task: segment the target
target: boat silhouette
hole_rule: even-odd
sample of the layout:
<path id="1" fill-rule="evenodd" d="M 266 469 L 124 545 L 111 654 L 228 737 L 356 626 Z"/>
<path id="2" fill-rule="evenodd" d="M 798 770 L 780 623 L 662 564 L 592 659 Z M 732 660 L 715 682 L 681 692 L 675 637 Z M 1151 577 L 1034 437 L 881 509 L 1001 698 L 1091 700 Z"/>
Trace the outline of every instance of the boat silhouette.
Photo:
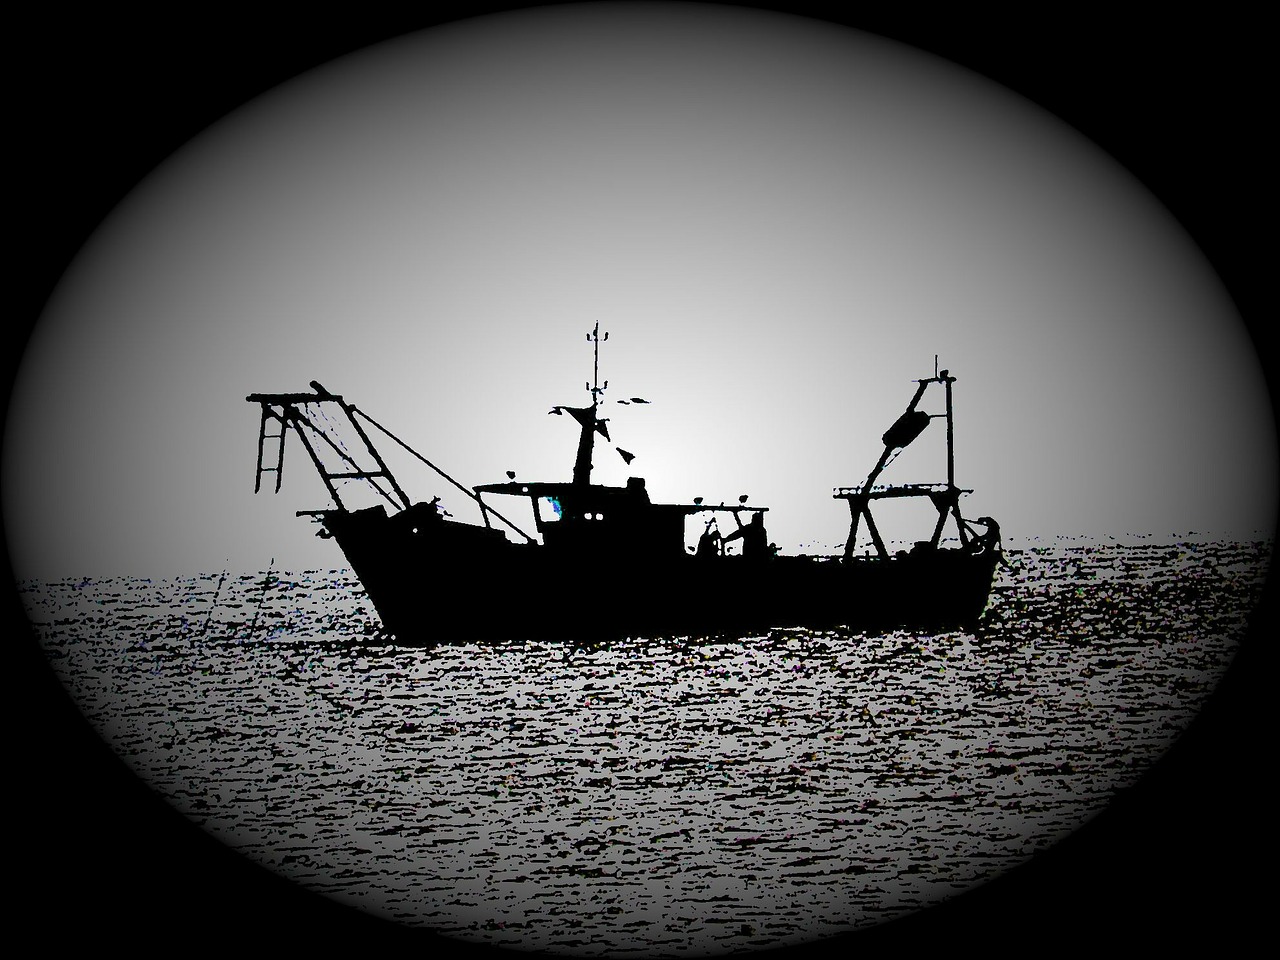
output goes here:
<path id="1" fill-rule="evenodd" d="M 1003 560 L 999 526 L 990 516 L 968 521 L 959 509 L 964 490 L 954 484 L 953 378 L 945 368 L 920 381 L 906 410 L 883 435 L 884 450 L 864 482 L 832 493 L 849 504 L 850 526 L 844 550 L 836 555 L 784 555 L 769 541 L 764 521 L 769 507 L 736 503 L 662 503 L 651 500 L 643 478 L 631 476 L 622 487 L 591 482 L 597 438 L 612 442 L 601 408 L 608 383 L 599 381 L 599 324 L 586 338 L 593 343 L 593 380 L 585 385 L 590 402 L 548 411 L 575 420 L 580 432 L 570 480 L 524 482 L 509 470 L 505 481 L 466 487 L 359 408 L 312 380 L 312 393 L 252 394 L 245 399 L 261 406 L 255 493 L 269 473 L 280 491 L 286 438 L 296 434 L 334 501 L 326 509 L 298 511 L 320 523 L 319 536 L 335 540 L 377 611 L 383 636 L 397 643 L 426 646 L 449 641 L 520 639 L 606 640 L 613 637 L 734 635 L 792 627 L 862 630 L 975 628 L 987 604 L 996 566 Z M 481 523 L 461 522 L 443 509 L 439 499 L 411 501 L 370 437 L 369 426 L 416 457 L 478 505 Z M 947 482 L 877 485 L 881 472 L 936 419 L 946 419 Z M 891 551 L 871 509 L 881 500 L 925 498 L 937 513 L 931 538 Z M 527 499 L 537 536 L 525 532 L 485 498 Z M 370 507 L 349 507 L 346 491 L 352 482 L 374 492 L 382 501 Z M 945 412 L 928 414 L 919 406 L 929 388 L 942 389 Z M 860 531 L 868 535 L 871 551 L 854 554 Z M 687 526 L 702 527 L 695 546 L 686 546 Z M 633 455 L 616 447 L 628 465 Z M 646 403 L 636 396 L 617 403 Z"/>

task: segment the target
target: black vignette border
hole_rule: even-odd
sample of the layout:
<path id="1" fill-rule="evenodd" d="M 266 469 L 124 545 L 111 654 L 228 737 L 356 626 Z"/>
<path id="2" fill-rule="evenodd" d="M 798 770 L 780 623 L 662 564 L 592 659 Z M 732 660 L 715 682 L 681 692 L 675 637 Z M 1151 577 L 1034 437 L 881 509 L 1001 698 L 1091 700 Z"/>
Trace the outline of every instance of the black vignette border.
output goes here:
<path id="1" fill-rule="evenodd" d="M 348 51 L 439 22 L 523 5 L 443 2 L 426 14 L 376 12 L 310 19 L 225 10 L 215 20 L 94 12 L 65 17 L 30 11 L 18 18 L 12 157 L 17 165 L 16 308 L 7 327 L 6 392 L 30 329 L 68 262 L 110 209 L 174 149 L 259 92 Z M 9 728 L 16 747 L 7 795 L 13 834 L 11 918 L 24 933 L 61 942 L 154 946 L 264 944 L 299 946 L 422 944 L 438 954 L 487 952 L 394 927 L 308 894 L 246 862 L 195 829 L 127 771 L 82 720 L 32 638 L 15 596 L 6 586 L 5 601 L 17 666 Z M 1067 121 L 1126 166 L 1169 208 L 1200 246 L 1235 299 L 1267 368 L 1276 355 L 1261 297 L 1262 245 L 1257 238 L 1270 210 L 1262 188 L 1263 64 L 1269 61 L 1257 26 L 1225 17 L 1153 22 L 1101 14 L 1020 13 L 1015 20 L 959 13 L 855 13 L 831 5 L 799 2 L 780 9 L 855 26 L 945 57 L 1012 88 Z M 1273 847 L 1264 819 L 1260 769 L 1265 691 L 1261 639 L 1275 635 L 1274 577 L 1249 638 L 1210 704 L 1180 743 L 1110 809 L 1034 863 L 923 913 L 782 956 L 861 947 L 966 943 L 999 951 L 1002 945 L 1052 942 L 1064 950 L 1087 949 L 1106 939 L 1156 947 L 1200 941 L 1242 946 L 1262 930 L 1263 894 L 1252 878 Z M 1277 379 L 1267 372 L 1274 409 Z"/>

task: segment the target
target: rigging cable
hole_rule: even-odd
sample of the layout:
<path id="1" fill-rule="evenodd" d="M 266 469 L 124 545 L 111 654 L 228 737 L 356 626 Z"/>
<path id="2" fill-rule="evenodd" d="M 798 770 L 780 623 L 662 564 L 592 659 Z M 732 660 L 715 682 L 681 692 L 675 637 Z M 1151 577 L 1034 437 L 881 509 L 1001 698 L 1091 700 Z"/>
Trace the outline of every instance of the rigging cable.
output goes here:
<path id="1" fill-rule="evenodd" d="M 491 513 L 518 534 L 531 543 L 536 543 L 537 541 L 500 513 L 484 502 L 474 491 L 470 490 L 414 449 L 410 445 L 363 411 L 351 405 L 350 410 L 359 415 L 416 458 L 425 464 L 477 503 L 488 524 L 487 515 Z"/>

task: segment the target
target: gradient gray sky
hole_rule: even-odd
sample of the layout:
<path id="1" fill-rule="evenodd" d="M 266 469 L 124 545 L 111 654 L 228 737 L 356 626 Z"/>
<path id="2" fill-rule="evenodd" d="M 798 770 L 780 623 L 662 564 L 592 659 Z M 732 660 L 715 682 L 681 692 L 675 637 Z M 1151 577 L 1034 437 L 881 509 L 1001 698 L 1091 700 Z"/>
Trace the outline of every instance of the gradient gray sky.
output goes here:
<path id="1" fill-rule="evenodd" d="M 645 396 L 652 406 L 612 409 L 615 441 L 638 455 L 631 469 L 662 499 L 751 500 L 771 506 L 770 535 L 785 549 L 842 542 L 848 514 L 829 489 L 861 480 L 879 453 L 879 438 L 938 356 L 957 376 L 957 481 L 975 488 L 966 512 L 998 516 L 1008 537 L 1271 531 L 1276 480 L 1274 429 L 1258 362 L 1227 296 L 1190 239 L 1137 181 L 1078 134 L 1017 95 L 940 59 L 844 27 L 741 9 L 612 5 L 517 12 L 449 25 L 353 54 L 263 95 L 185 146 L 123 202 L 73 264 L 35 332 L 15 388 L 5 447 L 5 514 L 19 576 L 170 572 L 245 566 L 340 566 L 341 556 L 292 513 L 326 505 L 323 490 L 295 444 L 280 496 L 251 494 L 258 414 L 242 397 L 253 391 L 302 390 L 314 377 L 379 418 L 467 483 L 494 481 L 513 468 L 524 478 L 568 478 L 575 438 L 569 421 L 544 415 L 551 405 L 581 401 L 591 359 L 583 335 L 597 321 L 612 334 L 601 359 L 612 397 Z M 935 480 L 946 474 L 929 432 L 883 479 Z M 397 460 L 397 474 L 411 493 L 465 511 L 434 478 Z M 599 452 L 600 480 L 623 480 L 622 461 Z M 53 456 L 56 435 L 60 470 L 30 469 Z"/>

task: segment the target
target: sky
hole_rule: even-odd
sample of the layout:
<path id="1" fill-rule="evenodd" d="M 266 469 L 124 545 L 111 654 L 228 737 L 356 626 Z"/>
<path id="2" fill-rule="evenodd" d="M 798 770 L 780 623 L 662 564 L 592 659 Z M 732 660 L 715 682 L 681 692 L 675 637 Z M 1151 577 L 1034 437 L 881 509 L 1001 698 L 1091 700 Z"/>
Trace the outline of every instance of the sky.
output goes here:
<path id="1" fill-rule="evenodd" d="M 998 517 L 1008 543 L 1037 537 L 1269 533 L 1275 525 L 1276 432 L 1258 360 L 1226 292 L 1190 237 L 1130 173 L 1071 128 L 1015 93 L 943 60 L 848 28 L 756 10 L 612 4 L 517 12 L 447 25 L 357 52 L 266 92 L 189 142 L 132 191 L 88 242 L 47 305 L 17 375 L 4 439 L 4 513 L 14 567 L 20 578 L 341 566 L 341 556 L 293 512 L 324 507 L 327 499 L 296 441 L 287 453 L 283 492 L 252 494 L 258 418 L 247 393 L 304 390 L 313 378 L 356 403 L 468 485 L 506 479 L 568 479 L 576 438 L 571 419 L 545 416 L 552 405 L 584 402 L 592 355 L 584 334 L 600 322 L 606 399 L 644 396 L 649 405 L 608 408 L 614 441 L 637 456 L 629 470 L 605 448 L 595 457 L 601 482 L 643 475 L 654 498 L 767 504 L 770 535 L 785 551 L 840 546 L 848 513 L 830 489 L 862 480 L 880 453 L 879 438 L 938 360 L 956 376 L 957 483 L 974 489 L 965 513 Z M 884 482 L 944 479 L 940 431 L 934 426 L 884 474 Z M 469 518 L 457 494 L 406 459 L 391 459 L 403 487 Z"/>

